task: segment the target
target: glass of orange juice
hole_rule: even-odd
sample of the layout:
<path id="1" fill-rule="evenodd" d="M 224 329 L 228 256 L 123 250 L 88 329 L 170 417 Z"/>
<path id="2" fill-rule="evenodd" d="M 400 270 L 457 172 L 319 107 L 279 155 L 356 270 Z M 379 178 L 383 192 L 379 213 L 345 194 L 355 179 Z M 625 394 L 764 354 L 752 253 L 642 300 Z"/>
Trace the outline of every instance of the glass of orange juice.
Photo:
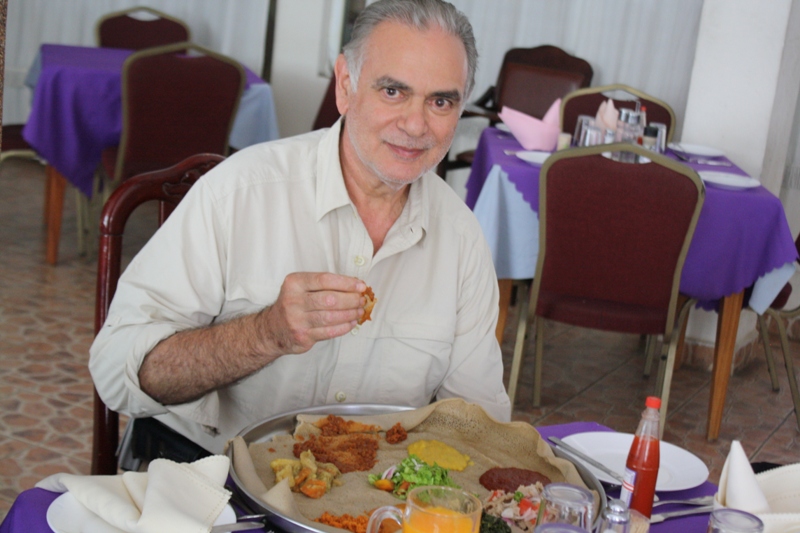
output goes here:
<path id="1" fill-rule="evenodd" d="M 473 495 L 457 488 L 440 486 L 425 486 L 412 489 L 408 494 L 404 510 L 394 506 L 387 506 L 379 508 L 372 513 L 368 524 L 367 533 L 378 533 L 383 520 L 390 519 L 398 523 L 402 528 L 403 533 L 479 533 L 482 509 L 481 501 Z"/>

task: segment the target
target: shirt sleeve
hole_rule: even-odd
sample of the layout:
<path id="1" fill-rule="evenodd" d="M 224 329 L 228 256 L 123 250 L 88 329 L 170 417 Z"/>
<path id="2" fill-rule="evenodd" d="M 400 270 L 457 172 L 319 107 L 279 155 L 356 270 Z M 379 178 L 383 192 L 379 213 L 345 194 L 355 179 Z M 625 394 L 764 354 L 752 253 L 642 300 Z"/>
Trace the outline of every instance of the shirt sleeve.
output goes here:
<path id="1" fill-rule="evenodd" d="M 453 346 L 451 367 L 437 393 L 437 399 L 457 397 L 479 404 L 498 421 L 505 422 L 510 421 L 511 413 L 510 401 L 503 383 L 503 369 L 502 354 L 495 334 L 499 311 L 499 290 L 489 248 L 481 234 L 467 246 L 464 260 L 460 262 L 458 307 L 456 333 Z"/>
<path id="2" fill-rule="evenodd" d="M 96 338 L 90 350 L 89 368 L 99 395 L 110 409 L 135 417 L 152 416 L 172 412 L 213 428 L 217 426 L 218 402 L 215 391 L 194 402 L 172 406 L 163 406 L 140 389 L 138 372 L 144 358 L 160 341 L 179 331 L 209 325 L 219 313 L 224 300 L 224 243 L 210 188 L 199 180 L 168 219 L 136 256 L 121 277 L 105 323 Z"/>

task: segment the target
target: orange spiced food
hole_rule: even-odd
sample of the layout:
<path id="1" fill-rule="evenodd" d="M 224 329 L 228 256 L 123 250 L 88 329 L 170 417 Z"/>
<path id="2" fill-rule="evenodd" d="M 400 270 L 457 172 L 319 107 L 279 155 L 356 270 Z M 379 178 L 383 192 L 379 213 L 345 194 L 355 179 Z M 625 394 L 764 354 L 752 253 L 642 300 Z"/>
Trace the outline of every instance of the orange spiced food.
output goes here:
<path id="1" fill-rule="evenodd" d="M 359 326 L 360 325 L 367 321 L 371 320 L 371 313 L 377 300 L 375 296 L 371 287 L 367 287 L 362 294 L 366 298 L 366 303 L 364 307 L 364 313 L 358 321 Z"/>

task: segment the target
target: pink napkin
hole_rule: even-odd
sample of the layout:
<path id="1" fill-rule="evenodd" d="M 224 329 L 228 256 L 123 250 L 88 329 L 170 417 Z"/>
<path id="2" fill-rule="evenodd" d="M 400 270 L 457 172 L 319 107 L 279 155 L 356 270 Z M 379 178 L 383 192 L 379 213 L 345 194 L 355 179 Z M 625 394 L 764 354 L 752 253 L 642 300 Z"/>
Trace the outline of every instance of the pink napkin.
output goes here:
<path id="1" fill-rule="evenodd" d="M 504 106 L 499 114 L 503 122 L 507 125 L 511 132 L 525 150 L 532 150 L 555 151 L 560 131 L 559 120 L 561 100 L 557 98 L 541 120 L 511 108 Z"/>
<path id="2" fill-rule="evenodd" d="M 601 103 L 598 109 L 595 120 L 595 125 L 602 130 L 607 129 L 612 131 L 616 131 L 618 117 L 620 116 L 614 105 L 613 100 L 609 99 Z"/>

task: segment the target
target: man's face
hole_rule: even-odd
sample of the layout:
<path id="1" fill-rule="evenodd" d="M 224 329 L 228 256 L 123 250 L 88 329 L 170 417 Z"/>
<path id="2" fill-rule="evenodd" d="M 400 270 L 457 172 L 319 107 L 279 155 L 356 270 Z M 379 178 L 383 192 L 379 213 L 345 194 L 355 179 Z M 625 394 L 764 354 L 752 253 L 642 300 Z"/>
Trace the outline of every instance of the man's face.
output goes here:
<path id="1" fill-rule="evenodd" d="M 437 165 L 449 149 L 459 117 L 467 78 L 467 61 L 464 46 L 458 38 L 435 28 L 423 32 L 399 23 L 383 22 L 376 27 L 366 44 L 366 52 L 356 91 L 352 90 L 346 64 L 341 55 L 337 63 L 337 106 L 346 119 L 342 142 L 344 170 L 370 174 L 395 189 L 412 182 Z"/>

